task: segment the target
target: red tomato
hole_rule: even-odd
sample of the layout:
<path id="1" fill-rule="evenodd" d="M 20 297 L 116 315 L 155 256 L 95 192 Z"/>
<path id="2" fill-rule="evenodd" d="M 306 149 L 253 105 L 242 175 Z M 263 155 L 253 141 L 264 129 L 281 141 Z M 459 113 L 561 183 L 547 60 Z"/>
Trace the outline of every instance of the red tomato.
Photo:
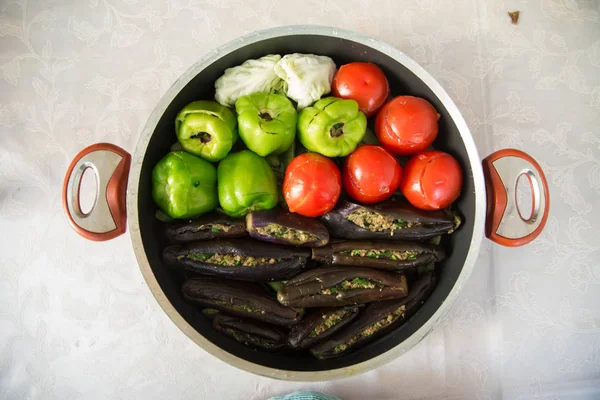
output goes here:
<path id="1" fill-rule="evenodd" d="M 360 202 L 368 204 L 379 202 L 389 198 L 397 189 L 400 183 L 401 175 L 401 168 L 395 157 L 382 147 L 371 145 L 364 145 L 359 147 L 345 159 L 344 167 L 342 173 L 344 189 L 349 196 Z"/>
<path id="2" fill-rule="evenodd" d="M 341 193 L 341 178 L 339 168 L 328 158 L 316 153 L 305 153 L 294 158 L 287 167 L 283 183 L 283 194 L 290 211 L 306 216 L 313 217 L 322 215 L 333 209 Z"/>
<path id="3" fill-rule="evenodd" d="M 462 186 L 462 173 L 459 163 L 449 154 L 439 151 L 427 151 L 412 157 L 404 167 L 403 175 L 400 188 L 405 197 L 413 206 L 425 210 L 438 210 L 449 206 L 459 197 Z"/>
<path id="4" fill-rule="evenodd" d="M 386 100 L 389 94 L 389 85 L 387 79 L 384 74 L 378 66 L 372 63 L 366 62 L 354 62 L 341 66 L 334 77 L 332 87 L 332 92 L 334 96 L 346 99 L 351 99 L 357 101 L 360 110 L 368 117 L 373 116 Z"/>
<path id="5" fill-rule="evenodd" d="M 436 139 L 438 132 L 438 120 L 440 116 L 429 102 L 421 98 L 409 96 L 399 96 L 385 104 L 376 117 L 375 126 L 375 132 L 381 144 L 387 149 L 398 155 L 411 155 L 425 150 Z"/>

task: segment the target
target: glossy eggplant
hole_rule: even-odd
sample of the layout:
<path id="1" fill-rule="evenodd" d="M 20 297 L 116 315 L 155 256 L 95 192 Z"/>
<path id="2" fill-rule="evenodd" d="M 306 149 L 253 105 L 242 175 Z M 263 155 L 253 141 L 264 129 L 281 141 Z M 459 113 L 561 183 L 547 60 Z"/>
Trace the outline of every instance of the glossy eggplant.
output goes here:
<path id="1" fill-rule="evenodd" d="M 357 266 L 391 270 L 402 270 L 441 261 L 445 258 L 445 252 L 442 247 L 427 243 L 419 242 L 350 240 L 341 242 L 334 242 L 322 248 L 312 248 L 312 260 L 327 264 Z"/>
<path id="2" fill-rule="evenodd" d="M 383 335 L 390 332 L 398 327 L 407 319 L 414 314 L 431 293 L 435 285 L 435 277 L 433 273 L 428 273 L 421 276 L 412 286 L 408 296 L 400 300 L 394 300 L 372 303 L 367 306 L 353 322 L 340 331 L 311 349 L 311 353 L 318 358 L 323 359 L 337 357 L 346 354 L 352 350 L 364 345 Z"/>
<path id="3" fill-rule="evenodd" d="M 233 239 L 229 240 L 218 240 L 203 242 L 198 242 L 185 245 L 172 245 L 163 250 L 163 260 L 170 267 L 176 269 L 183 269 L 210 276 L 215 276 L 239 280 L 254 281 L 268 281 L 288 279 L 303 271 L 306 266 L 310 253 L 309 249 L 299 249 L 279 246 L 249 239 Z"/>
<path id="4" fill-rule="evenodd" d="M 223 238 L 230 238 L 247 236 L 247 232 L 245 228 L 245 224 L 243 220 L 237 219 L 221 214 L 210 214 L 187 220 L 178 220 L 167 224 L 166 229 L 167 236 L 172 243 L 188 243 L 203 240 L 207 240 Z"/>
<path id="5" fill-rule="evenodd" d="M 206 277 L 199 277 L 185 281 L 182 287 L 183 297 L 190 302 L 205 307 L 215 309 L 238 316 L 257 320 L 278 325 L 290 325 L 298 323 L 302 316 L 302 311 L 279 304 L 276 299 L 268 296 L 257 284 Z"/>
<path id="6" fill-rule="evenodd" d="M 275 351 L 285 346 L 286 335 L 282 329 L 276 326 L 264 323 L 219 313 L 213 318 L 213 328 L 218 331 L 249 347 L 256 349 L 268 351 Z"/>
<path id="7" fill-rule="evenodd" d="M 246 217 L 246 227 L 251 237 L 256 239 L 279 244 L 306 247 L 320 247 L 326 245 L 329 241 L 329 233 L 323 223 L 316 219 L 307 217 L 277 208 L 269 210 L 264 210 L 250 213 Z"/>
<path id="8" fill-rule="evenodd" d="M 318 268 L 305 272 L 290 280 L 277 294 L 278 301 L 286 306 L 299 307 L 332 307 L 358 304 L 389 299 L 403 298 L 408 293 L 406 277 L 396 273 L 366 268 L 332 266 Z"/>
<path id="9" fill-rule="evenodd" d="M 439 235 L 452 233 L 461 223 L 461 218 L 456 214 L 447 210 L 433 211 L 425 211 L 415 208 L 403 198 L 395 197 L 374 205 L 363 205 L 340 199 L 335 209 L 321 217 L 321 221 L 326 225 L 334 238 L 352 239 L 425 240 Z"/>
<path id="10" fill-rule="evenodd" d="M 315 309 L 307 314 L 299 324 L 293 326 L 289 332 L 287 341 L 290 347 L 298 349 L 306 349 L 327 338 L 351 322 L 358 314 L 359 310 L 359 306 L 348 306 L 336 308 L 323 308 Z"/>

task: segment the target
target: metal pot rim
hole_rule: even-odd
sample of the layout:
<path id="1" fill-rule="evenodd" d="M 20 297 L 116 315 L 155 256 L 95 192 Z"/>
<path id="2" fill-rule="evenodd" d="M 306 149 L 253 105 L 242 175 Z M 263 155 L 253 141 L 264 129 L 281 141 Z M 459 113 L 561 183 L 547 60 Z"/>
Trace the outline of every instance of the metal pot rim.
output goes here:
<path id="1" fill-rule="evenodd" d="M 416 345 L 434 328 L 439 320 L 449 311 L 472 272 L 479 252 L 484 234 L 485 211 L 486 207 L 485 185 L 481 163 L 474 141 L 466 123 L 457 107 L 446 92 L 436 80 L 411 58 L 389 44 L 368 36 L 347 30 L 324 26 L 310 25 L 277 27 L 252 33 L 234 40 L 210 52 L 188 69 L 161 98 L 151 114 L 142 132 L 133 157 L 127 195 L 127 216 L 132 244 L 139 266 L 149 288 L 161 307 L 175 324 L 193 341 L 212 355 L 229 364 L 246 371 L 271 378 L 298 381 L 323 381 L 344 378 L 369 371 L 390 362 Z M 205 338 L 190 325 L 186 321 L 173 306 L 162 290 L 151 268 L 143 247 L 139 224 L 139 217 L 137 196 L 142 164 L 148 144 L 158 122 L 173 99 L 197 74 L 221 57 L 247 45 L 267 39 L 290 35 L 321 35 L 341 38 L 363 44 L 388 55 L 403 65 L 422 80 L 442 102 L 458 128 L 468 154 L 473 176 L 475 191 L 475 210 L 473 234 L 471 240 L 470 249 L 461 272 L 446 300 L 426 323 L 407 339 L 388 351 L 364 362 L 347 367 L 324 371 L 292 371 L 275 369 L 250 362 L 225 351 Z"/>

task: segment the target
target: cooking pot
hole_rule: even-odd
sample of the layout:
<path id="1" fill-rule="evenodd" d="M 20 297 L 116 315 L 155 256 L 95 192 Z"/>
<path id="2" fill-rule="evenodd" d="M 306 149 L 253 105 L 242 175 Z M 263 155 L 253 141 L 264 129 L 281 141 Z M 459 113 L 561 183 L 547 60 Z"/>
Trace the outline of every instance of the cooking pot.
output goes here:
<path id="1" fill-rule="evenodd" d="M 144 277 L 154 297 L 173 322 L 191 339 L 206 351 L 232 365 L 247 371 L 274 378 L 305 381 L 335 379 L 364 372 L 387 363 L 413 347 L 433 329 L 437 321 L 449 311 L 472 272 L 485 234 L 489 239 L 506 246 L 524 245 L 540 234 L 548 217 L 549 195 L 546 180 L 538 163 L 525 153 L 512 149 L 500 150 L 481 161 L 469 129 L 457 107 L 439 83 L 414 61 L 400 51 L 376 39 L 350 31 L 318 26 L 292 26 L 271 29 L 250 34 L 235 40 L 209 53 L 180 77 L 156 105 L 142 133 L 133 157 L 119 147 L 104 143 L 92 145 L 79 153 L 68 168 L 63 187 L 63 204 L 69 221 L 77 233 L 90 240 L 108 240 L 124 233 L 128 225 L 135 254 Z M 151 195 L 151 175 L 154 165 L 165 155 L 176 140 L 174 122 L 178 111 L 194 100 L 213 98 L 215 81 L 225 69 L 268 54 L 286 54 L 295 52 L 328 55 L 339 65 L 354 61 L 375 62 L 387 75 L 392 95 L 409 94 L 427 99 L 440 114 L 439 131 L 434 147 L 450 153 L 460 162 L 464 176 L 464 187 L 456 205 L 464 216 L 464 226 L 443 240 L 450 257 L 438 265 L 438 285 L 428 300 L 402 327 L 361 349 L 331 360 L 316 360 L 307 354 L 288 351 L 270 353 L 254 351 L 214 331 L 209 320 L 201 315 L 200 310 L 183 299 L 180 289 L 182 281 L 161 262 L 161 251 L 166 245 L 162 224 L 155 216 L 156 208 Z M 90 168 L 97 177 L 96 201 L 90 212 L 82 213 L 79 201 L 79 190 L 83 172 Z M 516 192 L 517 180 L 526 175 L 531 186 L 532 206 L 530 217 L 523 218 L 517 205 Z"/>

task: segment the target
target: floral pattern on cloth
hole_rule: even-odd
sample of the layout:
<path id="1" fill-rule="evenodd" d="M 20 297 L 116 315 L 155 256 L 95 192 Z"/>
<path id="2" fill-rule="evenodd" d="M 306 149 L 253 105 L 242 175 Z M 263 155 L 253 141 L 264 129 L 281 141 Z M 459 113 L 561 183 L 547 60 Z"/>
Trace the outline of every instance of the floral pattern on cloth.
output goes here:
<path id="1" fill-rule="evenodd" d="M 530 399 L 540 400 L 600 398 L 600 190 L 600 6 L 596 0 L 483 0 L 445 1 L 307 0 L 299 3 L 280 0 L 67 0 L 57 1 L 7 0 L 0 2 L 0 342 L 0 399 L 263 399 L 297 390 L 313 390 L 346 399 Z M 77 236 L 68 225 L 61 206 L 61 183 L 70 160 L 84 147 L 97 142 L 111 142 L 133 153 L 141 130 L 156 103 L 182 72 L 200 58 L 226 42 L 259 29 L 292 24 L 319 24 L 351 29 L 388 42 L 416 60 L 442 84 L 464 114 L 482 157 L 500 148 L 517 147 L 531 154 L 544 168 L 550 185 L 551 213 L 545 232 L 529 246 L 509 250 L 484 240 L 477 266 L 455 306 L 421 344 L 384 367 L 358 376 L 331 382 L 301 383 L 278 381 L 246 373 L 224 364 L 191 342 L 165 315 L 145 285 L 126 234 L 108 243 L 91 243 Z M 520 10 L 519 24 L 512 24 L 507 11 Z"/>

